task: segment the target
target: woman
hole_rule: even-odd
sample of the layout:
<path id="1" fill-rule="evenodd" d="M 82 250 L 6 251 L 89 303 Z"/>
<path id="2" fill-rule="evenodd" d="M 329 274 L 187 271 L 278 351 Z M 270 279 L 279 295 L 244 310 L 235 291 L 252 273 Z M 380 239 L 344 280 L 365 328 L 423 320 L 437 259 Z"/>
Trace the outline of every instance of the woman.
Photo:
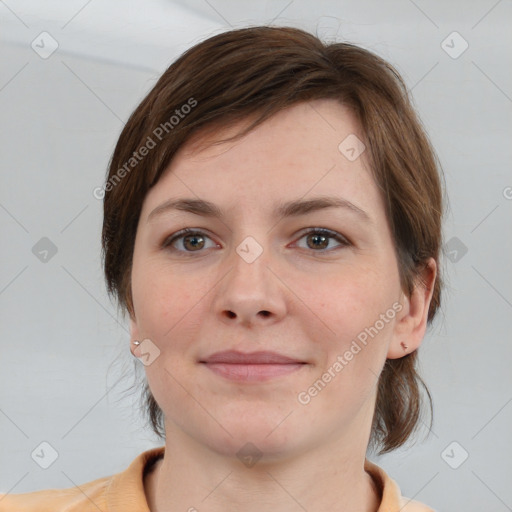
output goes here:
<path id="1" fill-rule="evenodd" d="M 165 441 L 165 446 L 141 453 L 125 471 L 72 488 L 0 497 L 0 510 L 147 511 L 261 511 L 324 510 L 373 512 L 426 511 L 433 509 L 402 497 L 397 483 L 365 456 L 368 446 L 385 453 L 405 444 L 419 423 L 421 379 L 415 370 L 417 351 L 440 303 L 439 255 L 441 243 L 442 193 L 435 155 L 410 104 L 402 80 L 389 64 L 366 50 L 346 43 L 327 44 L 296 28 L 252 27 L 215 35 L 185 52 L 164 74 L 128 120 L 115 149 L 104 188 L 103 250 L 107 287 L 130 317 L 132 354 L 144 364 L 147 379 L 146 404 L 152 427 Z"/>

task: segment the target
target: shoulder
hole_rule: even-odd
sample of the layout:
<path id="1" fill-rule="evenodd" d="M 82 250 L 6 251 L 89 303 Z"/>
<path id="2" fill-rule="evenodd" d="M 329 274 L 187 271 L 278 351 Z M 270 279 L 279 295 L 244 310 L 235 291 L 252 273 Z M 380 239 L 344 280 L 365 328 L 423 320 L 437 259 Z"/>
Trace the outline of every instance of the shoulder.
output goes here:
<path id="1" fill-rule="evenodd" d="M 370 474 L 381 494 L 381 503 L 378 512 L 386 512 L 398 510 L 401 512 L 436 512 L 435 510 L 420 502 L 402 496 L 399 486 L 384 470 L 384 469 L 365 458 L 365 470 Z"/>
<path id="2" fill-rule="evenodd" d="M 0 494 L 0 512 L 57 512 L 61 511 L 72 512 L 97 512 L 105 509 L 105 496 L 112 477 L 105 477 L 72 488 L 43 490 L 20 494 Z"/>
<path id="3" fill-rule="evenodd" d="M 149 512 L 146 499 L 144 485 L 144 478 L 146 471 L 150 469 L 153 463 L 164 455 L 164 447 L 158 447 L 146 451 L 137 456 L 125 470 L 114 475 L 97 479 L 71 488 L 43 490 L 20 494 L 0 494 L 0 512 L 96 512 L 100 511 L 119 512 Z"/>
<path id="4" fill-rule="evenodd" d="M 414 500 L 411 500 L 401 496 L 400 500 L 401 512 L 436 512 L 435 510 L 424 504 Z"/>

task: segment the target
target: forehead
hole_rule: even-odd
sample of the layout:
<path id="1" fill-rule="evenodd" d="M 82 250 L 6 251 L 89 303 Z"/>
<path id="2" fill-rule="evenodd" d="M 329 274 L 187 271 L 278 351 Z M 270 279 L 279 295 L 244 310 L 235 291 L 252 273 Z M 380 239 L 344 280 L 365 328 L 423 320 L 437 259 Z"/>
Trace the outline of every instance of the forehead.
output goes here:
<path id="1" fill-rule="evenodd" d="M 364 151 L 354 159 L 354 153 L 346 153 L 348 143 L 358 153 L 362 148 L 353 145 L 364 139 L 356 119 L 349 109 L 334 100 L 316 100 L 311 102 L 297 104 L 278 113 L 238 140 L 218 144 L 214 142 L 236 135 L 248 123 L 248 119 L 224 128 L 204 139 L 200 132 L 181 147 L 156 185 L 151 189 L 146 198 L 144 210 L 156 206 L 170 197 L 183 196 L 209 200 L 222 206 L 236 204 L 247 209 L 263 209 L 266 204 L 280 202 L 310 195 L 339 195 L 355 203 L 363 204 L 377 216 L 382 205 L 378 191 L 371 174 Z"/>
<path id="2" fill-rule="evenodd" d="M 310 101 L 297 103 L 278 112 L 251 131 L 245 139 L 245 143 L 266 141 L 268 148 L 291 145 L 296 146 L 298 138 L 304 143 L 300 146 L 305 149 L 316 140 L 323 139 L 326 143 L 324 148 L 333 143 L 338 147 L 336 141 L 345 134 L 358 134 L 359 138 L 363 137 L 359 124 L 351 109 L 336 100 L 330 99 L 317 99 Z M 206 133 L 200 130 L 192 135 L 176 154 L 174 160 L 193 158 L 200 159 L 206 159 L 218 155 L 230 149 L 239 142 L 227 143 L 222 143 L 222 139 L 236 135 L 256 118 L 256 113 L 228 125 L 213 129 Z M 295 148 L 300 151 L 300 147 Z"/>

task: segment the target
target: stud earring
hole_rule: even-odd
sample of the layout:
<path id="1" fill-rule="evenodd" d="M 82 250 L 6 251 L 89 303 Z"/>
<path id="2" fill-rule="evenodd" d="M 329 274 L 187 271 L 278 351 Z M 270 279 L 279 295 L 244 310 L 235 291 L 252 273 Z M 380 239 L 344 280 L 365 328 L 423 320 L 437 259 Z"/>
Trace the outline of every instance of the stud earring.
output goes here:
<path id="1" fill-rule="evenodd" d="M 140 341 L 134 340 L 131 342 L 134 346 L 134 347 L 130 349 L 131 354 L 135 357 L 137 357 L 134 352 L 141 343 Z"/>

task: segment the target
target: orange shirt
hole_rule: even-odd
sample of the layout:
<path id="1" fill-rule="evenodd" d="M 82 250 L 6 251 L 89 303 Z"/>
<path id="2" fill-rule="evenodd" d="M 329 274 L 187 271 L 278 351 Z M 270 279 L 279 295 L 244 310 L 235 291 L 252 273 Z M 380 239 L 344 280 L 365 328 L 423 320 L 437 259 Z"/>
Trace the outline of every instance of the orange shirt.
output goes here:
<path id="1" fill-rule="evenodd" d="M 0 494 L 0 512 L 145 512 L 150 512 L 146 499 L 144 488 L 144 469 L 148 467 L 160 456 L 164 454 L 164 447 L 158 447 L 144 452 L 136 457 L 127 469 L 112 476 L 98 479 L 72 488 L 44 490 L 20 494 Z M 381 468 L 366 459 L 364 468 L 372 477 L 381 493 L 381 503 L 377 512 L 436 512 L 430 508 L 418 502 L 409 500 L 401 496 L 399 486 Z"/>

